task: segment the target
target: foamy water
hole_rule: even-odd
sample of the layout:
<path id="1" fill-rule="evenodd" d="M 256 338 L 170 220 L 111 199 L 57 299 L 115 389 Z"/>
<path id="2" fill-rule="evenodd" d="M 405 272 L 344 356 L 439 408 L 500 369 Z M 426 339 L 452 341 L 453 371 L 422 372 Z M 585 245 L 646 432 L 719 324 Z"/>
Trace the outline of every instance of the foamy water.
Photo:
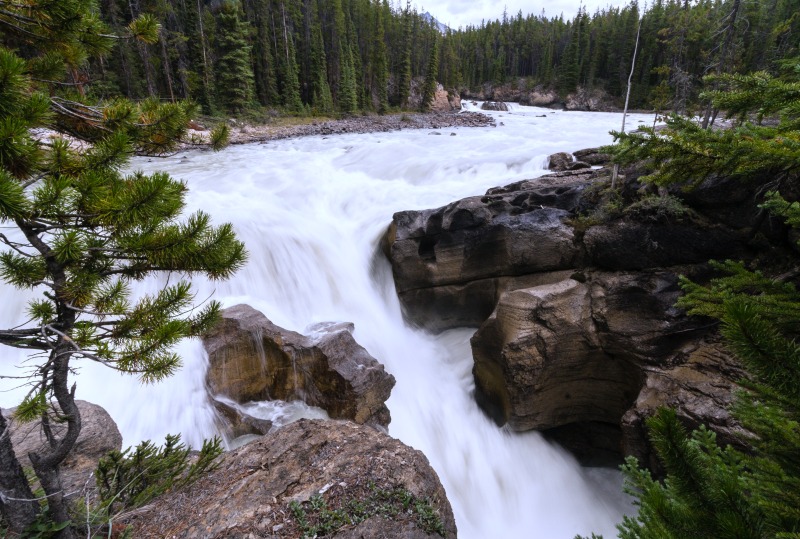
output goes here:
<path id="1" fill-rule="evenodd" d="M 535 433 L 517 434 L 504 431 L 485 418 L 474 403 L 469 338 L 474 330 L 463 329 L 432 336 L 404 325 L 388 264 L 377 246 L 395 211 L 437 207 L 466 196 L 482 194 L 487 188 L 542 175 L 547 155 L 559 151 L 573 151 L 612 142 L 608 131 L 621 127 L 620 114 L 566 112 L 513 105 L 509 112 L 495 113 L 497 128 L 467 128 L 308 138 L 232 147 L 220 153 L 192 152 L 165 159 L 137 160 L 132 165 L 147 172 L 165 170 L 189 183 L 188 210 L 204 209 L 218 222 L 231 221 L 250 252 L 249 264 L 230 281 L 217 284 L 195 279 L 198 300 L 212 295 L 227 306 L 245 302 L 264 312 L 274 323 L 297 332 L 321 321 L 353 321 L 356 339 L 398 379 L 388 404 L 392 414 L 389 433 L 425 453 L 445 486 L 462 539 L 513 538 L 567 539 L 593 531 L 611 536 L 628 504 L 618 493 L 618 474 L 602 474 L 580 468 L 570 456 Z M 150 387 L 96 365 L 83 365 L 78 379 L 77 397 L 103 405 L 117 422 L 127 445 L 179 432 L 194 446 L 215 433 L 214 419 L 203 384 L 207 359 L 197 340 L 180 345 L 184 367 L 174 378 Z M 0 316 L 2 328 L 24 322 L 24 295 L 3 284 L 4 311 Z M 0 363 L 3 374 L 13 374 L 26 356 L 5 348 Z M 15 406 L 25 392 L 4 379 L 0 405 Z M 628 126 L 652 122 L 652 116 L 629 115 Z M 137 289 L 138 294 L 156 290 L 164 281 L 152 280 Z"/>

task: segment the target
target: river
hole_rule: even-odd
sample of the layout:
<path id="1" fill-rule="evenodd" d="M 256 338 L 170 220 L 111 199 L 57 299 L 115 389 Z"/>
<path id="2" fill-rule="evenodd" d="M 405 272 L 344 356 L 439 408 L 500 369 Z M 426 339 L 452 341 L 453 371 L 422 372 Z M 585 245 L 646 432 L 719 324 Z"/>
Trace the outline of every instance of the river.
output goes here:
<path id="1" fill-rule="evenodd" d="M 199 301 L 212 295 L 227 306 L 245 302 L 264 312 L 276 324 L 299 332 L 320 321 L 347 321 L 355 323 L 355 338 L 398 379 L 388 404 L 392 414 L 389 434 L 424 452 L 442 480 L 454 510 L 460 537 L 467 539 L 504 538 L 572 539 L 576 533 L 615 535 L 614 526 L 631 506 L 621 495 L 618 472 L 581 469 L 567 453 L 533 433 L 517 434 L 495 427 L 474 404 L 469 339 L 474 330 L 464 329 L 433 336 L 405 325 L 388 266 L 377 245 L 395 211 L 437 207 L 463 197 L 483 193 L 487 188 L 542 175 L 548 154 L 611 143 L 610 130 L 620 128 L 621 114 L 565 112 L 513 105 L 509 112 L 494 112 L 498 127 L 403 131 L 390 133 L 312 137 L 232 147 L 219 153 L 190 152 L 163 159 L 136 159 L 132 166 L 147 172 L 165 170 L 189 184 L 188 209 L 210 212 L 215 222 L 231 221 L 250 252 L 249 264 L 228 283 L 194 282 Z M 200 344 L 194 340 L 179 346 L 185 364 L 176 377 L 149 387 L 93 364 L 80 368 L 77 397 L 103 405 L 120 426 L 126 445 L 179 432 L 193 446 L 215 433 L 213 415 L 204 390 L 206 358 Z M 3 284 L 2 293 L 6 307 L 0 318 L 4 328 L 24 320 L 24 296 Z M 4 407 L 16 405 L 22 392 L 5 381 L 0 401 Z M 0 365 L 6 374 L 25 357 L 5 349 Z M 164 281 L 151 280 L 138 287 L 138 294 L 156 290 Z M 632 115 L 626 125 L 653 121 L 652 115 Z M 297 406 L 274 413 L 295 414 Z"/>

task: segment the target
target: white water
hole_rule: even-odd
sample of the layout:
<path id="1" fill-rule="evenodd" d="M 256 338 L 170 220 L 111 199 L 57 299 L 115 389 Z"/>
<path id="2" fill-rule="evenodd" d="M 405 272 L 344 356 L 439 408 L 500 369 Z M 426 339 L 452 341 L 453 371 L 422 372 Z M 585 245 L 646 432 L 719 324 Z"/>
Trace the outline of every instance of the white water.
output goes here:
<path id="1" fill-rule="evenodd" d="M 227 306 L 245 302 L 261 310 L 278 325 L 301 332 L 314 322 L 354 321 L 356 339 L 398 379 L 388 404 L 393 415 L 389 433 L 425 453 L 445 486 L 462 538 L 516 538 L 567 539 L 594 531 L 614 537 L 614 525 L 629 506 L 618 494 L 618 474 L 600 474 L 581 469 L 567 453 L 543 440 L 537 433 L 515 434 L 496 428 L 474 405 L 469 340 L 473 330 L 455 330 L 435 337 L 406 327 L 403 322 L 388 264 L 376 246 L 396 210 L 437 207 L 466 196 L 482 194 L 487 188 L 541 175 L 547 155 L 559 151 L 572 151 L 611 142 L 608 130 L 620 128 L 620 114 L 558 112 L 514 105 L 509 113 L 494 113 L 499 127 L 444 129 L 439 137 L 424 131 L 309 138 L 233 147 L 220 153 L 189 153 L 168 159 L 140 160 L 133 165 L 146 171 L 166 170 L 189 183 L 189 210 L 204 209 L 218 222 L 231 221 L 250 252 L 249 264 L 230 283 L 195 282 L 199 300 L 212 293 Z M 84 366 L 78 378 L 78 397 L 103 405 L 117 422 L 128 446 L 144 439 L 163 440 L 164 434 L 180 432 L 193 446 L 214 433 L 213 413 L 207 404 L 204 385 L 206 359 L 199 342 L 188 342 L 179 347 L 185 363 L 180 373 L 159 385 L 145 386 L 95 365 Z M 24 297 L 4 284 L 0 290 L 5 306 L 0 325 L 5 328 L 24 320 Z M 4 350 L 0 363 L 2 374 L 13 374 L 25 356 Z M 23 392 L 5 380 L 0 405 L 15 406 Z M 653 121 L 651 116 L 629 115 L 629 125 Z M 155 290 L 161 283 L 152 281 L 139 292 Z"/>

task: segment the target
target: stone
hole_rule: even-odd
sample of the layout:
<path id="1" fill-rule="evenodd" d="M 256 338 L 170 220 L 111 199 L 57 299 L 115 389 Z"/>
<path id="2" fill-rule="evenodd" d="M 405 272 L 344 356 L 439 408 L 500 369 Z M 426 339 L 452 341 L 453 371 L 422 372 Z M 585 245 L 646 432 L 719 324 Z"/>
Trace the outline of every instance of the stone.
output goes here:
<path id="1" fill-rule="evenodd" d="M 718 336 L 710 335 L 698 341 L 686 343 L 666 364 L 646 366 L 643 370 L 644 378 L 641 390 L 634 404 L 623 416 L 621 421 L 623 454 L 635 456 L 639 461 L 653 470 L 660 471 L 661 466 L 649 441 L 645 421 L 661 407 L 670 407 L 676 410 L 678 417 L 687 429 L 695 429 L 704 424 L 716 433 L 718 442 L 722 445 L 732 445 L 740 450 L 749 451 L 741 442 L 749 437 L 729 413 L 735 390 L 739 389 L 736 381 L 743 379 L 745 374 L 740 365 L 725 347 Z"/>
<path id="2" fill-rule="evenodd" d="M 419 500 L 426 500 L 442 523 L 446 539 L 456 538 L 456 527 L 451 508 L 439 479 L 424 455 L 381 432 L 349 422 L 304 419 L 279 429 L 221 457 L 220 465 L 193 484 L 163 495 L 142 508 L 117 518 L 115 522 L 131 530 L 134 537 L 168 537 L 176 539 L 220 539 L 230 537 L 298 538 L 302 532 L 290 508 L 291 502 L 304 503 L 317 494 L 321 496 L 330 508 L 346 507 L 349 501 L 367 503 L 377 489 L 388 490 L 400 487 Z M 362 538 L 394 537 L 413 539 L 431 539 L 440 535 L 424 532 L 412 515 L 402 514 L 392 518 L 374 516 L 354 526 L 346 526 L 325 537 Z"/>
<path id="3" fill-rule="evenodd" d="M 590 272 L 581 278 L 505 293 L 501 298 L 495 311 L 472 338 L 477 403 L 500 425 L 506 424 L 515 431 L 541 430 L 577 453 L 591 459 L 599 449 L 609 454 L 633 454 L 647 460 L 649 448 L 643 422 L 660 405 L 671 405 L 699 423 L 721 415 L 720 425 L 732 429 L 725 407 L 730 401 L 732 378 L 724 375 L 716 382 L 716 391 L 708 373 L 700 378 L 697 368 L 673 367 L 686 362 L 687 351 L 706 330 L 704 322 L 686 317 L 674 304 L 680 293 L 677 272 L 657 271 L 642 273 Z M 580 440 L 581 432 L 594 431 L 592 440 Z M 729 366 L 725 375 L 735 371 Z"/>
<path id="4" fill-rule="evenodd" d="M 386 427 L 391 419 L 385 403 L 396 380 L 352 337 L 353 324 L 323 324 L 313 328 L 313 335 L 305 336 L 276 326 L 261 313 L 245 304 L 223 310 L 221 321 L 202 339 L 209 356 L 209 367 L 206 379 L 211 398 L 221 395 L 240 403 L 259 400 L 299 400 L 326 410 L 330 417 L 337 419 L 349 419 L 357 423 Z"/>
<path id="5" fill-rule="evenodd" d="M 588 258 L 592 264 L 604 269 L 613 270 L 635 270 L 679 265 L 704 263 L 711 259 L 737 259 L 747 256 L 747 248 L 742 236 L 729 228 L 717 225 L 698 225 L 690 222 L 680 223 L 644 223 L 631 220 L 620 220 L 605 224 L 594 226 L 587 230 L 583 238 Z"/>
<path id="6" fill-rule="evenodd" d="M 571 165 L 573 164 L 573 158 L 571 154 L 564 152 L 560 152 L 548 156 L 547 165 L 547 169 L 554 171 L 562 171 L 569 170 Z"/>
<path id="7" fill-rule="evenodd" d="M 508 111 L 508 107 L 505 102 L 499 101 L 485 101 L 481 106 L 481 110 L 492 111 L 501 111 L 505 112 Z"/>
<path id="8" fill-rule="evenodd" d="M 95 488 L 94 472 L 100 459 L 113 450 L 122 450 L 122 437 L 116 424 L 105 409 L 95 404 L 80 400 L 75 400 L 81 415 L 81 430 L 73 448 L 60 466 L 62 485 L 68 499 L 76 499 L 86 494 L 86 490 Z M 23 423 L 13 420 L 11 424 L 11 438 L 15 453 L 23 467 L 31 466 L 28 454 L 48 446 L 39 422 Z M 54 422 L 52 428 L 55 434 L 59 435 L 67 430 L 65 425 Z M 8 415 L 4 409 L 5 417 L 12 417 L 13 409 Z"/>
<path id="9" fill-rule="evenodd" d="M 272 421 L 254 417 L 240 410 L 232 403 L 223 401 L 219 398 L 212 398 L 211 402 L 215 409 L 224 421 L 222 422 L 221 429 L 227 432 L 230 438 L 235 438 L 250 435 L 261 435 L 266 434 L 272 429 L 273 425 Z"/>
<path id="10" fill-rule="evenodd" d="M 612 157 L 608 154 L 602 153 L 599 148 L 586 148 L 588 149 L 579 150 L 573 153 L 574 157 L 579 161 L 581 161 L 593 166 L 602 166 L 610 163 Z"/>

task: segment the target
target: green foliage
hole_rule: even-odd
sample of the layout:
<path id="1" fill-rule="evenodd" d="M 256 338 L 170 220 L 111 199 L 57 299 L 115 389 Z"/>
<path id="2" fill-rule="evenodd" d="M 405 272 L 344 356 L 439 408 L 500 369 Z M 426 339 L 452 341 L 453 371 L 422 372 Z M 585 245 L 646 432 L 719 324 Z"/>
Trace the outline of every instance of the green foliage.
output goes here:
<path id="1" fill-rule="evenodd" d="M 797 104 L 800 93 L 800 59 L 786 64 L 783 78 L 777 78 L 762 72 L 748 75 L 729 75 L 715 78 L 725 87 L 706 94 L 716 107 L 730 110 L 730 115 L 738 118 L 740 122 L 728 129 L 704 129 L 693 120 L 673 115 L 667 119 L 664 129 L 644 128 L 632 133 L 613 133 L 619 144 L 609 147 L 616 161 L 623 164 L 643 161 L 650 164 L 652 172 L 641 179 L 662 185 L 669 184 L 696 185 L 712 175 L 721 174 L 742 178 L 769 178 L 779 181 L 796 175 L 800 169 L 800 109 Z M 778 117 L 778 125 L 762 125 L 748 120 L 751 113 L 759 120 L 767 115 Z"/>
<path id="2" fill-rule="evenodd" d="M 425 533 L 445 536 L 444 524 L 430 501 L 417 498 L 403 487 L 397 487 L 384 489 L 370 483 L 367 496 L 356 499 L 338 500 L 336 508 L 331 508 L 323 496 L 319 494 L 313 496 L 306 502 L 300 503 L 296 501 L 290 502 L 289 508 L 305 538 L 326 536 L 334 533 L 345 526 L 354 526 L 376 515 L 392 520 L 412 518 Z"/>
<path id="3" fill-rule="evenodd" d="M 780 281 L 748 269 L 741 263 L 730 261 L 713 265 L 723 275 L 703 285 L 682 279 L 685 294 L 678 303 L 692 314 L 713 317 L 721 321 L 721 332 L 730 348 L 743 363 L 752 377 L 741 382 L 746 391 L 740 393 L 731 411 L 752 436 L 741 441 L 752 448 L 752 454 L 718 446 L 714 434 L 702 427 L 689 435 L 672 410 L 662 410 L 648 421 L 652 443 L 666 473 L 664 481 L 656 481 L 631 458 L 624 468 L 629 492 L 638 498 L 639 513 L 635 518 L 627 517 L 619 528 L 621 538 L 729 538 L 796 537 L 800 527 L 800 420 L 800 348 L 796 341 L 800 324 L 800 294 L 793 283 Z M 796 226 L 800 217 L 800 207 L 773 193 L 768 195 L 765 205 Z"/>
<path id="4" fill-rule="evenodd" d="M 162 103 L 154 97 L 135 104 L 119 99 L 97 104 L 83 97 L 81 72 L 92 54 L 107 53 L 114 40 L 99 21 L 93 0 L 34 0 L 22 3 L 0 1 L 0 108 L 0 222 L 13 231 L 0 234 L 0 276 L 7 285 L 39 291 L 28 306 L 29 319 L 16 327 L 0 331 L 0 344 L 34 351 L 26 367 L 28 393 L 16 413 L 19 420 L 40 422 L 49 442 L 29 456 L 47 503 L 46 509 L 24 501 L 33 498 L 8 438 L 0 438 L 0 453 L 3 457 L 0 489 L 15 495 L 0 507 L 14 535 L 39 522 L 41 534 L 55 529 L 48 522 L 68 522 L 66 502 L 60 495 L 59 466 L 72 449 L 81 430 L 80 413 L 75 403 L 75 386 L 69 380 L 78 360 L 97 362 L 149 382 L 171 375 L 181 362 L 172 349 L 179 339 L 201 335 L 218 318 L 219 304 L 213 301 L 196 308 L 189 283 L 181 280 L 134 301 L 130 296 L 130 283 L 160 272 L 173 272 L 188 277 L 201 274 L 213 279 L 227 278 L 243 264 L 247 254 L 229 224 L 213 227 L 209 216 L 201 212 L 181 219 L 187 185 L 164 174 L 121 173 L 134 151 L 155 154 L 170 152 L 180 144 L 197 106 L 189 102 Z M 146 15 L 131 26 L 142 46 L 158 37 L 156 19 Z M 33 138 L 32 129 L 46 127 L 91 143 L 83 147 L 64 139 L 48 143 Z M 32 77 L 46 69 L 54 74 L 60 61 L 59 79 L 71 79 L 79 92 L 62 92 L 54 80 L 42 81 Z M 176 440 L 169 442 L 171 454 L 181 455 L 183 450 Z M 49 425 L 54 419 L 66 428 L 55 434 Z M 224 142 L 224 130 L 214 135 L 216 146 Z M 72 537 L 67 527 L 58 536 Z"/>
<path id="5" fill-rule="evenodd" d="M 623 214 L 639 221 L 658 222 L 674 222 L 679 221 L 688 215 L 689 210 L 678 197 L 667 195 L 662 196 L 653 194 L 645 196 L 626 207 Z"/>
<path id="6" fill-rule="evenodd" d="M 189 484 L 205 473 L 213 470 L 217 466 L 216 459 L 222 452 L 221 442 L 219 438 L 205 441 L 201 450 L 195 455 L 180 442 L 180 436 L 167 435 L 164 447 L 157 447 L 149 441 L 143 442 L 134 448 L 130 448 L 123 452 L 113 451 L 99 461 L 95 476 L 99 491 L 100 505 L 109 516 L 128 509 L 142 506 L 155 497 L 169 490 Z"/>

